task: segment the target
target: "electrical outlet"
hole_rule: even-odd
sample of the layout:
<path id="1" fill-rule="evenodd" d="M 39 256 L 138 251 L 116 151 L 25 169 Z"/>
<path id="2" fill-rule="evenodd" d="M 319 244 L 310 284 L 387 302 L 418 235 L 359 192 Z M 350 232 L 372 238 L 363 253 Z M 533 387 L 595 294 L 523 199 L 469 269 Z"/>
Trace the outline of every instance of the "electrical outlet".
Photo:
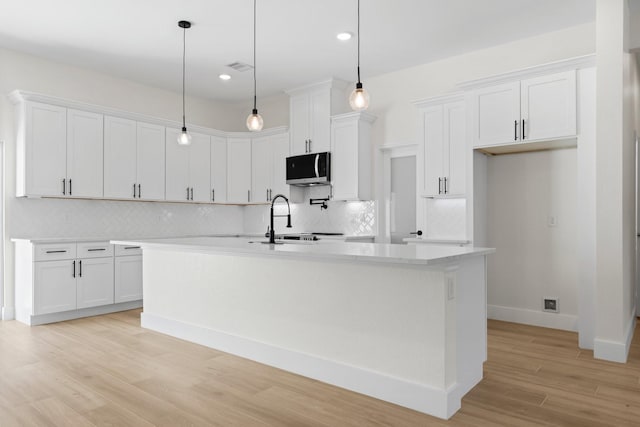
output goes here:
<path id="1" fill-rule="evenodd" d="M 543 311 L 550 312 L 555 312 L 555 313 L 559 312 L 559 303 L 558 298 L 552 297 L 547 297 L 543 298 Z"/>

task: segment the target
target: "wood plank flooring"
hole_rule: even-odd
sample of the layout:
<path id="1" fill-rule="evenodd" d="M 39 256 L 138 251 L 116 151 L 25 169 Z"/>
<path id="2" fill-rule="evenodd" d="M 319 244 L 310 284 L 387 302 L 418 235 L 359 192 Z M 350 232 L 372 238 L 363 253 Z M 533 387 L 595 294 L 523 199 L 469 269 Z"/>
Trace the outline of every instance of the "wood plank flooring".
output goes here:
<path id="1" fill-rule="evenodd" d="M 575 333 L 489 320 L 489 356 L 484 368 L 484 380 L 463 399 L 462 408 L 450 421 L 440 420 L 420 413 L 237 357 L 139 328 L 140 309 L 125 312 L 31 328 L 14 321 L 0 322 L 0 426 L 319 426 L 522 426 L 545 425 L 581 426 L 640 426 L 640 327 L 636 329 L 629 362 L 625 365 L 594 360 L 592 352 L 579 350 Z"/>

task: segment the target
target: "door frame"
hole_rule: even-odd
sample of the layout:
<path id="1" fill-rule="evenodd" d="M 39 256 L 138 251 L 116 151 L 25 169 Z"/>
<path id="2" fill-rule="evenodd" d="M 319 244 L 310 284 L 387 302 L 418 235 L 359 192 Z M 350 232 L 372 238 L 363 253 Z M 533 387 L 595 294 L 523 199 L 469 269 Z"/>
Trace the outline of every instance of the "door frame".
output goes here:
<path id="1" fill-rule="evenodd" d="M 418 153 L 418 144 L 411 143 L 405 144 L 394 144 L 384 145 L 379 148 L 382 158 L 382 180 L 383 178 L 382 193 L 378 200 L 378 210 L 379 228 L 378 241 L 384 243 L 390 243 L 391 239 L 390 231 L 391 187 L 391 160 L 395 158 L 415 156 L 416 164 L 416 191 L 417 193 L 418 171 L 417 167 Z M 418 198 L 416 192 L 416 202 Z"/>

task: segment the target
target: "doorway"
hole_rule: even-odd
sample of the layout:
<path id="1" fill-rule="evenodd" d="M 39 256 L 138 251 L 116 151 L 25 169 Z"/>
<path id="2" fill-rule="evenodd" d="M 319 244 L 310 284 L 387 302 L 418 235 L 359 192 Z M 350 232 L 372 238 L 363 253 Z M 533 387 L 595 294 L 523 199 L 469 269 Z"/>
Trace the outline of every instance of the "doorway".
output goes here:
<path id="1" fill-rule="evenodd" d="M 403 244 L 403 238 L 412 237 L 411 233 L 416 231 L 416 190 L 417 180 L 416 172 L 417 148 L 415 144 L 409 145 L 390 145 L 381 147 L 383 167 L 383 198 L 380 204 L 380 240 L 387 243 Z"/>

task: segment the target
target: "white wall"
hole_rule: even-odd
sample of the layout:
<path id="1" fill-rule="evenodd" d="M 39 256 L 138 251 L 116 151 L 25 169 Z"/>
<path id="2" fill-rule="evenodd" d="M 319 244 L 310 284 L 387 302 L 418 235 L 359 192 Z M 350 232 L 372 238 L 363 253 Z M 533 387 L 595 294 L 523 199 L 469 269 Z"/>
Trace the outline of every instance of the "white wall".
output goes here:
<path id="1" fill-rule="evenodd" d="M 577 284 L 578 268 L 576 249 L 577 235 L 577 162 L 576 149 L 556 150 L 495 156 L 487 158 L 487 246 L 498 248 L 496 253 L 488 258 L 488 309 L 490 317 L 570 330 L 577 330 L 578 306 L 577 302 L 578 288 Z M 542 312 L 542 297 L 559 297 L 559 314 Z M 552 217 L 556 222 L 555 226 L 548 225 Z"/>
<path id="2" fill-rule="evenodd" d="M 0 48 L 0 139 L 5 141 L 5 158 L 3 174 L 5 187 L 5 263 L 3 271 L 5 312 L 10 316 L 14 297 L 13 262 L 13 245 L 8 238 L 15 237 L 56 237 L 61 236 L 94 237 L 186 234 L 242 231 L 243 221 L 241 208 L 204 206 L 188 207 L 177 204 L 103 201 L 98 202 L 63 200 L 28 200 L 15 198 L 15 136 L 13 107 L 4 95 L 16 89 L 26 90 L 101 105 L 168 119 L 181 120 L 181 94 L 147 86 L 80 68 L 61 64 L 36 57 Z M 244 130 L 244 116 L 233 107 L 191 97 L 187 99 L 188 122 L 223 130 Z"/>

